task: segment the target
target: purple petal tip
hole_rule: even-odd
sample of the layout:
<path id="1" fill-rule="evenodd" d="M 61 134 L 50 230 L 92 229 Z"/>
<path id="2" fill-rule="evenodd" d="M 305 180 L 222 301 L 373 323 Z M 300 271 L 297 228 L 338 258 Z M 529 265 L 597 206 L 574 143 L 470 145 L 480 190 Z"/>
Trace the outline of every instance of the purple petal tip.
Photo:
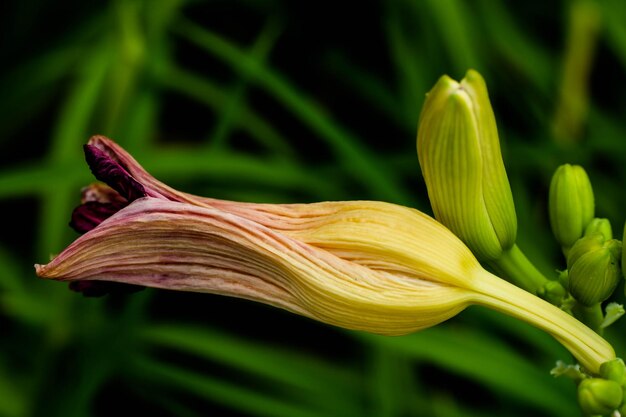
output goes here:
<path id="1" fill-rule="evenodd" d="M 79 233 L 86 233 L 93 229 L 105 220 L 123 208 L 127 204 L 113 203 L 104 203 L 93 201 L 89 201 L 75 208 L 72 214 L 71 220 L 69 225 L 76 231 Z"/>
<path id="2" fill-rule="evenodd" d="M 84 147 L 85 159 L 95 177 L 117 191 L 121 196 L 125 198 L 130 202 L 147 195 L 145 188 L 130 175 L 125 168 L 105 152 L 93 145 L 86 144 Z"/>

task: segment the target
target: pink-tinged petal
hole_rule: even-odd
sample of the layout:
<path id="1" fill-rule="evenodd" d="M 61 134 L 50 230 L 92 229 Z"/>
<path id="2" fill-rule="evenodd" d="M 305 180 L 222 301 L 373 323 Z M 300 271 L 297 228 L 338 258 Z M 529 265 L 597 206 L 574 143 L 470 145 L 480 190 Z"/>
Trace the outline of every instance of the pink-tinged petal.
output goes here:
<path id="1" fill-rule="evenodd" d="M 413 275 L 394 274 L 384 271 L 377 271 L 338 257 L 322 249 L 304 243 L 246 219 L 218 209 L 197 207 L 189 204 L 147 198 L 136 201 L 78 239 L 48 265 L 36 267 L 40 277 L 64 280 L 103 280 L 177 290 L 208 292 L 250 299 L 270 304 L 335 325 L 387 334 L 402 334 L 438 323 L 456 314 L 469 304 L 471 293 L 456 287 L 420 279 Z"/>
<path id="2" fill-rule="evenodd" d="M 97 149 L 104 155 L 121 167 L 135 180 L 144 188 L 147 196 L 166 199 L 173 201 L 190 202 L 195 202 L 195 197 L 185 193 L 180 192 L 168 186 L 157 180 L 151 175 L 127 152 L 121 147 L 111 140 L 103 136 L 94 136 L 90 138 L 87 146 Z M 204 204 L 198 201 L 200 205 Z"/>
<path id="3" fill-rule="evenodd" d="M 382 270 L 414 274 L 422 268 L 430 277 L 453 280 L 460 264 L 470 263 L 461 267 L 480 267 L 470 251 L 444 227 L 431 218 L 416 210 L 380 202 L 328 202 L 309 204 L 263 204 L 235 202 L 195 196 L 175 190 L 154 178 L 129 154 L 113 141 L 102 136 L 93 136 L 88 143 L 99 149 L 121 165 L 152 194 L 168 200 L 188 203 L 201 207 L 213 207 L 249 220 L 307 243 L 319 246 L 341 257 L 353 259 L 358 263 L 367 266 L 377 265 Z M 399 257 L 382 256 L 381 252 L 388 252 L 390 244 L 396 245 L 394 251 Z M 449 271 L 444 278 L 442 272 L 431 267 L 436 262 L 439 268 Z M 419 239 L 415 234 L 429 235 L 430 239 Z M 328 236 L 328 230 L 334 230 L 334 236 Z M 339 228 L 343 236 L 336 237 Z M 372 250 L 377 245 L 380 250 Z M 455 258 L 450 258 L 451 252 Z M 381 243 L 380 239 L 387 240 Z"/>

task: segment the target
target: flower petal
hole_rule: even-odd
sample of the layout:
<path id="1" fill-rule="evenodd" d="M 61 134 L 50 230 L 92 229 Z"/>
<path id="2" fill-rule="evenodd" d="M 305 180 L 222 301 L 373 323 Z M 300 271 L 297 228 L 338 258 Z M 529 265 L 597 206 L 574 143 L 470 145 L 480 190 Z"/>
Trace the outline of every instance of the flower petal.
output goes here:
<path id="1" fill-rule="evenodd" d="M 130 202 L 147 195 L 146 191 L 142 185 L 138 182 L 126 171 L 122 165 L 115 161 L 104 152 L 92 145 L 86 144 L 84 147 L 85 158 L 92 172 L 97 179 L 104 182 L 112 188 L 116 190 L 119 194 Z"/>
<path id="2" fill-rule="evenodd" d="M 468 305 L 472 293 L 461 288 L 383 271 L 377 271 L 339 257 L 323 249 L 302 242 L 244 218 L 216 209 L 150 198 L 136 201 L 78 239 L 48 265 L 36 267 L 40 277 L 65 280 L 104 280 L 169 289 L 217 293 L 264 302 L 338 326 L 386 334 L 403 334 L 436 324 L 456 314 Z"/>
<path id="3" fill-rule="evenodd" d="M 125 206 L 125 205 L 110 203 L 102 203 L 94 201 L 89 201 L 75 208 L 71 217 L 70 226 L 79 233 L 85 233 L 91 230 Z"/>

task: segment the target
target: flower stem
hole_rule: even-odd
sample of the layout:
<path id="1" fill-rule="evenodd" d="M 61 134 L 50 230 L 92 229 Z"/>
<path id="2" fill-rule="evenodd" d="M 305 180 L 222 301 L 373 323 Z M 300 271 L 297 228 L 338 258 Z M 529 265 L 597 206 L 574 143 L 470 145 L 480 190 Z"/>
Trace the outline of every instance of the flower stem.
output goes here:
<path id="1" fill-rule="evenodd" d="M 498 260 L 490 262 L 490 266 L 492 266 L 496 272 L 501 273 L 504 277 L 517 286 L 533 294 L 537 294 L 540 289 L 549 281 L 531 262 L 524 254 L 515 243 L 508 251 L 504 252 Z"/>
<path id="2" fill-rule="evenodd" d="M 601 305 L 602 304 L 598 303 L 590 307 L 585 306 L 577 302 L 572 309 L 573 314 L 576 318 L 584 323 L 599 334 L 602 334 L 602 330 L 601 325 L 604 321 L 604 317 Z"/>
<path id="3" fill-rule="evenodd" d="M 480 270 L 481 279 L 474 281 L 473 289 L 478 293 L 475 300 L 476 304 L 485 306 L 522 320 L 550 334 L 574 355 L 583 367 L 593 374 L 598 374 L 601 364 L 615 358 L 615 353 L 611 345 L 599 335 L 579 321 L 558 308 L 520 288 L 495 276 L 487 271 Z"/>

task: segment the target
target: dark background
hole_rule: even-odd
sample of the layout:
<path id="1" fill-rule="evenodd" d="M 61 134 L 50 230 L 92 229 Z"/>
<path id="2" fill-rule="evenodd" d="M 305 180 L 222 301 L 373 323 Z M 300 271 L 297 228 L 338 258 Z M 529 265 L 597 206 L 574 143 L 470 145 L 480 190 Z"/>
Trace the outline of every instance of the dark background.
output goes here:
<path id="1" fill-rule="evenodd" d="M 575 391 L 570 381 L 552 378 L 548 372 L 557 359 L 572 360 L 551 338 L 519 322 L 474 307 L 439 327 L 401 338 L 384 338 L 333 328 L 261 305 L 210 295 L 150 290 L 89 300 L 69 291 L 63 283 L 38 281 L 31 266 L 60 251 L 77 236 L 67 225 L 81 187 L 93 180 L 81 156 L 81 146 L 92 134 L 105 134 L 127 148 L 154 176 L 179 189 L 212 197 L 261 202 L 302 202 L 350 199 L 377 199 L 430 210 L 415 151 L 416 126 L 424 95 L 443 73 L 460 80 L 468 68 L 476 68 L 486 79 L 499 126 L 501 142 L 520 224 L 518 244 L 546 275 L 565 266 L 551 237 L 546 212 L 547 187 L 553 171 L 564 162 L 584 165 L 594 185 L 598 216 L 610 218 L 617 236 L 622 232 L 626 199 L 626 108 L 624 74 L 626 63 L 626 9 L 621 1 L 567 1 L 439 0 L 339 2 L 131 0 L 127 1 L 4 2 L 0 15 L 0 92 L 0 190 L 3 224 L 0 242 L 0 416 L 109 416 L 129 409 L 156 416 L 394 416 L 577 415 Z M 620 354 L 625 349 L 620 325 L 607 335 Z"/>

